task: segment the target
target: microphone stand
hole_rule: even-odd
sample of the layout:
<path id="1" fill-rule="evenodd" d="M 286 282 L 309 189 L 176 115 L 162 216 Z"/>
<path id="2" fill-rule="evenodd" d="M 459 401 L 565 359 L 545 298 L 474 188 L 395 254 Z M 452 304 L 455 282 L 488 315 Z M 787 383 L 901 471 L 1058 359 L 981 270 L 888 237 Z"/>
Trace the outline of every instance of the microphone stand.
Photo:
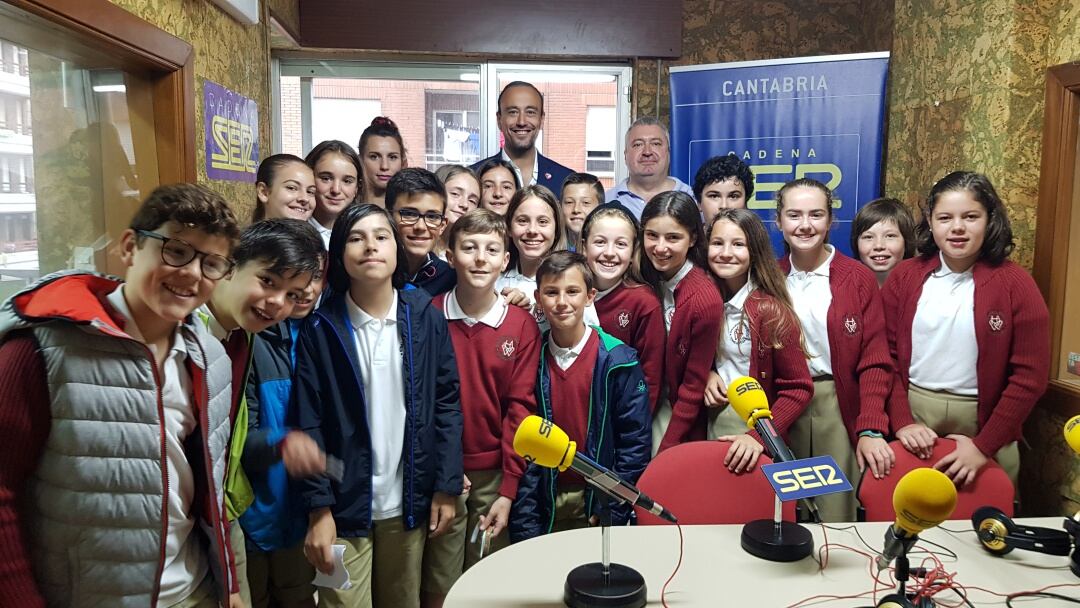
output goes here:
<path id="1" fill-rule="evenodd" d="M 798 561 L 810 555 L 814 546 L 813 537 L 810 531 L 802 525 L 793 522 L 783 521 L 782 514 L 783 504 L 779 496 L 775 497 L 774 519 L 764 519 L 752 521 L 744 525 L 741 535 L 741 547 L 752 555 L 769 561 L 788 562 Z"/>
<path id="2" fill-rule="evenodd" d="M 604 497 L 596 497 L 596 513 L 601 528 L 602 544 L 601 562 L 585 564 L 574 568 L 567 576 L 564 588 L 564 603 L 571 608 L 591 608 L 602 607 L 625 608 L 643 608 L 647 602 L 647 589 L 642 575 L 632 568 L 621 564 L 610 562 L 610 527 L 611 523 L 610 504 Z"/>
<path id="3" fill-rule="evenodd" d="M 905 551 L 896 558 L 895 576 L 898 582 L 897 592 L 886 595 L 877 603 L 877 608 L 933 608 L 934 604 L 930 598 L 922 597 L 915 600 L 907 594 L 905 587 L 910 577 L 910 565 Z"/>

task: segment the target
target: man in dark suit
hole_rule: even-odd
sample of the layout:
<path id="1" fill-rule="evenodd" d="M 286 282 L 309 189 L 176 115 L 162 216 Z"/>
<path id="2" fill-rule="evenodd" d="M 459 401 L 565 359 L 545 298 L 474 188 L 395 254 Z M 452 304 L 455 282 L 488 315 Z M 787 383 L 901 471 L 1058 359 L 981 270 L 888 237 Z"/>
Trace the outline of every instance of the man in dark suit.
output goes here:
<path id="1" fill-rule="evenodd" d="M 471 169 L 476 170 L 488 160 L 502 158 L 516 167 L 520 185 L 525 186 L 535 184 L 546 186 L 558 197 L 561 192 L 562 182 L 574 171 L 539 153 L 535 146 L 544 119 L 543 97 L 537 88 L 528 82 L 514 81 L 505 86 L 498 98 L 497 122 L 504 138 L 504 148 L 498 153 L 473 165 Z"/>

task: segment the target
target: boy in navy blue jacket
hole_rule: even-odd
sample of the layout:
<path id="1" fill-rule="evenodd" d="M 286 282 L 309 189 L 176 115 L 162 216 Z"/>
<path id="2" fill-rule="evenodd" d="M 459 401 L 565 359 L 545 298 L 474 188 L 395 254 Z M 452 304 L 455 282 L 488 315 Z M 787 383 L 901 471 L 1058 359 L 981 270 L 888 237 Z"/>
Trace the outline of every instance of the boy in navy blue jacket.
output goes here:
<path id="1" fill-rule="evenodd" d="M 561 250 L 546 257 L 537 271 L 536 303 L 542 309 L 551 326 L 542 343 L 536 390 L 539 415 L 563 428 L 583 453 L 610 469 L 622 479 L 635 484 L 649 460 L 651 439 L 648 388 L 633 348 L 595 327 L 584 325 L 584 309 L 592 303 L 596 293 L 593 276 L 583 255 Z M 625 505 L 608 504 L 603 495 L 597 495 L 587 487 L 583 478 L 572 471 L 562 473 L 530 464 L 520 482 L 510 521 L 511 540 L 515 542 L 551 532 L 596 525 L 598 507 L 610 509 L 612 525 L 625 525 L 632 518 L 632 511 Z"/>
<path id="2" fill-rule="evenodd" d="M 331 293 L 300 329 L 293 397 L 298 423 L 326 453 L 344 461 L 344 477 L 333 485 L 325 476 L 299 482 L 310 519 L 303 552 L 318 571 L 333 572 L 332 545 L 345 544 L 344 560 L 352 586 L 349 590 L 320 589 L 320 606 L 418 606 L 421 565 L 425 538 L 444 534 L 454 516 L 456 497 L 462 493 L 463 475 L 458 372 L 446 320 L 423 290 L 405 290 L 405 251 L 388 211 L 368 204 L 348 207 L 337 219 L 330 239 L 328 279 Z"/>

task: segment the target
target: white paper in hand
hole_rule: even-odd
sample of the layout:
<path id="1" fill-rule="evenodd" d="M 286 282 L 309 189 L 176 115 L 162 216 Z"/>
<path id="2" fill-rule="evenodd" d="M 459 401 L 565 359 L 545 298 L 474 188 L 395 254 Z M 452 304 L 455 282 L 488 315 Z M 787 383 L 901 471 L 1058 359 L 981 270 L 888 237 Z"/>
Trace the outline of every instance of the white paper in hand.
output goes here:
<path id="1" fill-rule="evenodd" d="M 346 590 L 351 587 L 351 583 L 349 579 L 349 574 L 344 564 L 343 558 L 346 546 L 341 544 L 332 545 L 334 570 L 332 574 L 327 575 L 320 571 L 316 571 L 316 575 L 312 582 L 314 586 L 324 587 L 342 590 Z"/>

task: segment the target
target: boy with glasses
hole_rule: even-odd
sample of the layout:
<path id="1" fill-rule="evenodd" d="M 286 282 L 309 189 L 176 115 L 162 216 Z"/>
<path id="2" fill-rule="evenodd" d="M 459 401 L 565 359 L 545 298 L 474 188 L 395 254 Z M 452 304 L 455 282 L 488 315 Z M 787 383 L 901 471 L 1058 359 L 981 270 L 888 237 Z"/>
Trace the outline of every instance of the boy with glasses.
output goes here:
<path id="1" fill-rule="evenodd" d="M 408 265 L 407 280 L 410 286 L 424 289 L 432 297 L 448 292 L 457 284 L 456 274 L 446 262 L 435 255 L 433 251 L 446 223 L 445 212 L 447 199 L 445 189 L 434 173 L 421 168 L 405 168 L 394 175 L 388 182 L 385 198 L 386 209 L 391 212 L 403 240 Z"/>
<path id="2" fill-rule="evenodd" d="M 7 300 L 0 316 L 0 485 L 0 605 L 35 606 L 76 604 L 211 608 L 240 605 L 228 537 L 223 491 L 230 430 L 230 364 L 223 348 L 190 314 L 210 297 L 216 283 L 232 270 L 231 251 L 239 232 L 234 214 L 220 195 L 199 185 L 181 184 L 158 187 L 148 196 L 119 240 L 120 257 L 127 268 L 126 282 L 87 272 L 54 273 Z"/>

